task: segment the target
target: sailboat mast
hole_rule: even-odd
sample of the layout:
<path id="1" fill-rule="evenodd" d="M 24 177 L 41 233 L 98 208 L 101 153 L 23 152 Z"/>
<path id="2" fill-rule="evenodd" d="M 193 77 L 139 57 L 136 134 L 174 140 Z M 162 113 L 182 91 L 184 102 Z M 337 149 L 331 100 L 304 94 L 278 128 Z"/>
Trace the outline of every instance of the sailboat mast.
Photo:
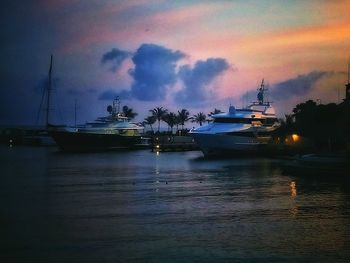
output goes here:
<path id="1" fill-rule="evenodd" d="M 50 103 L 52 87 L 52 73 L 53 55 L 51 55 L 50 64 L 48 79 L 47 96 L 46 119 L 46 127 L 50 126 L 49 125 L 49 121 Z"/>
<path id="2" fill-rule="evenodd" d="M 77 99 L 75 99 L 74 112 L 74 118 L 75 128 L 77 125 Z"/>

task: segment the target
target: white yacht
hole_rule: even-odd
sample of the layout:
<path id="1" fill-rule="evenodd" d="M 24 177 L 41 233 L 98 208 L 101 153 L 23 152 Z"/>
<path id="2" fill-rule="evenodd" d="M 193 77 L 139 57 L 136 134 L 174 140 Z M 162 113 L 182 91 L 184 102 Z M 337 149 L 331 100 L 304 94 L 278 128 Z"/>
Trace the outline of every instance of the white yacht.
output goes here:
<path id="1" fill-rule="evenodd" d="M 84 125 L 73 127 L 55 127 L 49 128 L 49 133 L 53 138 L 62 150 L 73 151 L 107 150 L 133 148 L 140 144 L 141 140 L 141 136 L 140 131 L 144 129 L 144 127 L 132 122 L 120 112 L 120 102 L 117 97 L 113 102 L 113 106 L 108 106 L 107 110 L 111 114 L 106 117 L 101 117 L 92 122 L 88 122 Z"/>
<path id="2" fill-rule="evenodd" d="M 257 101 L 242 109 L 237 109 L 233 106 L 229 106 L 229 112 L 212 115 L 213 120 L 214 121 L 206 125 L 191 130 L 190 134 L 194 139 L 204 154 L 204 155 L 233 154 L 257 152 L 263 148 L 271 139 L 271 133 L 280 126 L 280 124 L 276 116 L 274 108 L 271 106 L 271 102 L 264 101 L 264 93 L 267 90 L 264 85 L 264 81 L 263 79 L 261 85 L 258 89 Z"/>

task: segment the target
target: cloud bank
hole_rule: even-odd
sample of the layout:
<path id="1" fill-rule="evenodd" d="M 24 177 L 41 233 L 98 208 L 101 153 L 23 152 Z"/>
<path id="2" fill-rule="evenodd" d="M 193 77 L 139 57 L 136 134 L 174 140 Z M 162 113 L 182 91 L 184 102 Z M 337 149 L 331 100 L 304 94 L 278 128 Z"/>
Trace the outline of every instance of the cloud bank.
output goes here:
<path id="1" fill-rule="evenodd" d="M 129 70 L 129 75 L 133 78 L 133 82 L 130 93 L 132 97 L 144 101 L 153 101 L 165 99 L 168 88 L 176 82 L 176 62 L 185 57 L 184 53 L 180 51 L 173 51 L 162 46 L 151 44 L 142 44 L 133 56 L 132 60 L 135 65 L 135 68 Z"/>
<path id="2" fill-rule="evenodd" d="M 333 74 L 333 72 L 321 71 L 313 71 L 307 74 L 300 75 L 294 78 L 278 83 L 272 87 L 270 91 L 271 97 L 275 100 L 284 100 L 288 99 L 292 96 L 297 96 L 301 97 L 309 93 L 316 82 L 322 78 L 322 77 L 329 76 Z"/>
<path id="3" fill-rule="evenodd" d="M 208 99 L 216 91 L 209 87 L 217 76 L 222 74 L 230 67 L 228 62 L 222 58 L 209 58 L 205 60 L 200 60 L 195 63 L 193 67 L 188 64 L 180 66 L 177 64 L 187 55 L 183 52 L 178 50 L 172 50 L 160 45 L 152 44 L 142 44 L 133 55 L 131 59 L 134 65 L 128 72 L 132 80 L 130 88 L 119 92 L 115 90 L 111 89 L 106 90 L 100 94 L 99 99 L 104 100 L 110 100 L 119 95 L 123 99 L 129 99 L 133 98 L 142 101 L 160 101 L 165 99 L 169 91 L 173 88 L 175 83 L 181 81 L 183 85 L 181 90 L 174 93 L 174 101 L 184 104 L 195 101 L 202 101 Z M 105 53 L 102 58 L 102 63 L 113 62 L 114 72 L 128 56 L 130 53 L 114 48 L 109 52 Z"/>
<path id="4" fill-rule="evenodd" d="M 125 51 L 121 50 L 117 48 L 113 48 L 112 50 L 103 54 L 101 61 L 102 64 L 108 64 L 110 65 L 110 69 L 112 72 L 116 72 L 121 66 L 124 60 L 125 61 L 131 54 L 132 53 Z"/>
<path id="5" fill-rule="evenodd" d="M 214 79 L 225 71 L 230 67 L 228 63 L 225 59 L 221 58 L 210 58 L 204 61 L 200 60 L 196 62 L 193 68 L 189 65 L 185 65 L 180 68 L 178 75 L 182 81 L 184 85 L 183 89 L 176 94 L 176 101 L 182 103 L 186 103 L 196 101 L 206 100 L 215 91 L 211 90 L 208 90 L 208 85 L 211 84 Z"/>

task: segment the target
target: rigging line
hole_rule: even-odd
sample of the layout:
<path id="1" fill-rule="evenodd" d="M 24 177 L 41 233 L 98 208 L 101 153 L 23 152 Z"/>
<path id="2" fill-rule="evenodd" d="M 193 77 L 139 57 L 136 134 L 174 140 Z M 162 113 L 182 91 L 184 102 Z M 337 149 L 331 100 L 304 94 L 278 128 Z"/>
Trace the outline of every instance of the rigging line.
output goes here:
<path id="1" fill-rule="evenodd" d="M 52 90 L 52 77 L 53 59 L 53 55 L 51 55 L 50 62 L 49 72 L 48 74 L 49 78 L 47 90 L 47 101 L 46 118 L 46 127 L 48 127 L 49 123 L 50 104 L 50 95 L 52 94 L 50 94 Z"/>
<path id="2" fill-rule="evenodd" d="M 59 118 L 61 123 L 63 123 L 63 118 L 64 120 L 62 110 L 60 106 L 59 101 L 58 103 L 56 99 L 56 102 L 54 106 L 56 106 L 55 109 L 56 107 L 58 112 Z M 54 79 L 53 82 L 53 90 L 56 94 L 56 98 L 57 96 L 59 99 L 60 94 L 59 93 L 59 89 L 57 89 L 57 79 Z"/>
<path id="3" fill-rule="evenodd" d="M 39 109 L 37 115 L 36 122 L 36 126 L 40 125 L 39 124 L 39 120 L 41 113 L 44 101 L 45 100 L 46 90 L 45 86 L 44 85 L 42 92 L 41 103 L 40 101 Z"/>

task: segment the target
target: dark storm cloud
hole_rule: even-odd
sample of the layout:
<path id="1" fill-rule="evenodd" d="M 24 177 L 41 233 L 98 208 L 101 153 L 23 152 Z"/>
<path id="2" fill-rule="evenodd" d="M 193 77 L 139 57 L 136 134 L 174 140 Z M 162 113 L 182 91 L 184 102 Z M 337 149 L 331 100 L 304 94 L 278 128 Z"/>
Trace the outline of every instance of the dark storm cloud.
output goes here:
<path id="1" fill-rule="evenodd" d="M 207 86 L 218 76 L 231 67 L 226 60 L 222 58 L 210 58 L 204 61 L 201 60 L 196 62 L 195 66 L 191 69 L 190 65 L 185 65 L 180 68 L 178 75 L 184 84 L 184 88 L 176 94 L 176 101 L 184 103 L 205 100 L 210 96 Z"/>
<path id="2" fill-rule="evenodd" d="M 101 61 L 102 64 L 106 64 L 107 63 L 111 65 L 110 71 L 111 70 L 112 72 L 116 72 L 120 67 L 124 60 L 125 60 L 132 54 L 128 52 L 121 50 L 117 48 L 113 48 L 113 49 L 103 55 Z"/>
<path id="3" fill-rule="evenodd" d="M 165 98 L 168 88 L 175 83 L 177 79 L 176 71 L 176 62 L 185 57 L 185 54 L 179 51 L 174 51 L 158 45 L 152 44 L 142 44 L 133 56 L 132 60 L 135 65 L 136 66 L 128 71 L 134 81 L 131 87 L 131 96 L 144 101 L 152 101 L 161 100 Z"/>
<path id="4" fill-rule="evenodd" d="M 295 78 L 290 79 L 279 83 L 275 85 L 270 89 L 270 93 L 271 97 L 275 100 L 286 100 L 293 96 L 302 96 L 307 94 L 312 88 L 315 83 L 323 77 L 328 76 L 334 74 L 333 72 L 319 71 L 313 71 L 307 74 L 300 75 Z"/>

